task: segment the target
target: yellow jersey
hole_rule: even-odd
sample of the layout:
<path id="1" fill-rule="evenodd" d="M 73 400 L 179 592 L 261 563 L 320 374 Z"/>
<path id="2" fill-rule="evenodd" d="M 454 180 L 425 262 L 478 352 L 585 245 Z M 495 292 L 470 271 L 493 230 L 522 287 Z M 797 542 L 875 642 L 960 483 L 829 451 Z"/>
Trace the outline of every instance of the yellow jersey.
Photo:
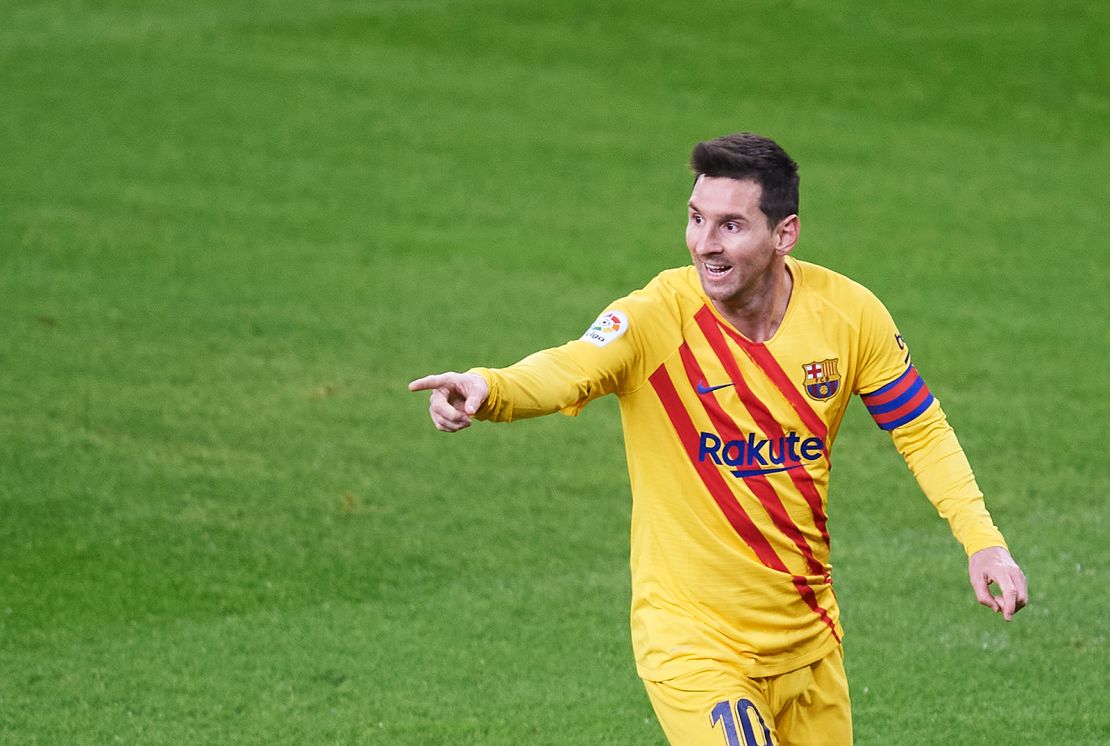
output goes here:
<path id="1" fill-rule="evenodd" d="M 632 635 L 639 676 L 654 682 L 727 665 L 749 676 L 773 676 L 810 664 L 833 650 L 844 636 L 830 574 L 827 502 L 831 448 L 852 393 L 860 394 L 879 427 L 889 431 L 921 486 L 968 553 L 1005 543 L 986 510 L 971 469 L 939 405 L 912 364 L 904 342 L 884 305 L 864 287 L 828 269 L 787 257 L 793 285 L 786 313 L 773 337 L 759 344 L 746 339 L 719 314 L 703 291 L 694 267 L 665 270 L 645 287 L 611 304 L 579 340 L 534 354 L 506 369 L 473 368 L 489 384 L 489 395 L 476 417 L 503 422 L 559 411 L 574 415 L 597 396 L 615 392 L 619 400 L 633 500 L 631 539 Z"/>

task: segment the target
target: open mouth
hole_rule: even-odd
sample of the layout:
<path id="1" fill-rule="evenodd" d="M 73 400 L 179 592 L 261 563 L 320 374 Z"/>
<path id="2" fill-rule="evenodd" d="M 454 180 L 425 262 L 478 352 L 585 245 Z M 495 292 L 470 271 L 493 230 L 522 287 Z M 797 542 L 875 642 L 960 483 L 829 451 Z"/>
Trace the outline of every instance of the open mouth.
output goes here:
<path id="1" fill-rule="evenodd" d="M 728 274 L 732 267 L 728 265 L 720 264 L 709 262 L 703 262 L 703 267 L 706 273 L 709 277 L 718 278 L 722 277 Z"/>

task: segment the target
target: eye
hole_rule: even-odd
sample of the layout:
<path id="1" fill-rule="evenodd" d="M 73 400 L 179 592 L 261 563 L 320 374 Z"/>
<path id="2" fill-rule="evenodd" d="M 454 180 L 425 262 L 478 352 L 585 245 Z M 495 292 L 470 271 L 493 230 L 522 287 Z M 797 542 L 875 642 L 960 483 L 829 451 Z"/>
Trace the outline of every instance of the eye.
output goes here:
<path id="1" fill-rule="evenodd" d="M 723 230 L 732 233 L 738 232 L 741 229 L 738 223 L 732 221 L 728 221 L 722 225 Z"/>
<path id="2" fill-rule="evenodd" d="M 690 217 L 690 221 L 697 225 L 701 225 L 704 221 L 704 219 L 701 215 L 696 213 L 692 213 Z"/>

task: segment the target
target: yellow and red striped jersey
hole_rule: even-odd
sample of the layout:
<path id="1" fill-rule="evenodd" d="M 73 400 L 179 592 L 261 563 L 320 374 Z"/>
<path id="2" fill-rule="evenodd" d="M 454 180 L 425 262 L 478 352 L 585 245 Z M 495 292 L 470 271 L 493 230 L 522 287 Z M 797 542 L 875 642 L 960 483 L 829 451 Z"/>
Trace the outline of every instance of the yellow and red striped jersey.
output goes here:
<path id="1" fill-rule="evenodd" d="M 830 451 L 851 394 L 860 394 L 878 425 L 888 431 L 926 492 L 968 553 L 1005 543 L 988 515 L 968 463 L 937 402 L 918 373 L 887 310 L 865 287 L 823 267 L 787 258 L 794 285 L 786 313 L 774 336 L 761 344 L 750 341 L 722 318 L 704 294 L 694 267 L 664 271 L 644 288 L 612 303 L 580 339 L 532 355 L 507 369 L 472 369 L 485 378 L 491 390 L 477 417 L 503 422 L 558 411 L 574 415 L 596 396 L 618 394 L 633 498 L 631 549 L 633 642 L 640 676 L 661 681 L 689 672 L 728 665 L 752 676 L 771 676 L 809 664 L 832 650 L 844 636 L 830 575 L 827 505 Z"/>

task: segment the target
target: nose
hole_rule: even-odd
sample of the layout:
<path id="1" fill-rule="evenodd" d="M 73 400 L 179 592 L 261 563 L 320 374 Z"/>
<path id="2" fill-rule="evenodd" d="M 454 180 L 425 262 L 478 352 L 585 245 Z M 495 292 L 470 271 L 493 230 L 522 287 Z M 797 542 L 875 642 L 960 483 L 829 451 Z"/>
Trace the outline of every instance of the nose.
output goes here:
<path id="1" fill-rule="evenodd" d="M 703 224 L 699 226 L 692 226 L 693 235 L 691 237 L 691 245 L 696 254 L 701 255 L 705 255 L 715 253 L 719 250 L 719 246 L 718 242 L 714 240 L 714 233 L 707 224 Z"/>

